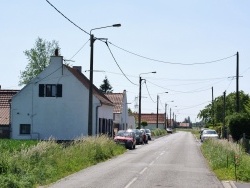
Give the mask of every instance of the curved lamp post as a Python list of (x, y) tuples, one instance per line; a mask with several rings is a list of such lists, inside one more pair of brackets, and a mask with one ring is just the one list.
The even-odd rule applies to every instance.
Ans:
[(154, 71), (152, 72), (143, 73), (139, 74), (139, 107), (138, 122), (138, 127), (140, 130), (141, 126), (141, 81), (146, 79), (142, 79), (141, 76), (143, 74), (157, 73), (155, 72), (157, 71)]
[(91, 48), (90, 55), (90, 77), (89, 94), (89, 101), (88, 118), (88, 135), (91, 136), (92, 134), (92, 130), (93, 124), (92, 120), (93, 114), (93, 59), (94, 43), (96, 39), (93, 34), (91, 34), (92, 31), (94, 30), (106, 28), (111, 27), (119, 27), (122, 25), (120, 24), (115, 24), (113, 25), (107, 26), (96, 28), (90, 30), (90, 48)]

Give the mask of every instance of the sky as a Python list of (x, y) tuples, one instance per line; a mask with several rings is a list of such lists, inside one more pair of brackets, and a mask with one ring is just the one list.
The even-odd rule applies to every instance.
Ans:
[(106, 75), (115, 93), (122, 93), (125, 89), (127, 93), (128, 108), (138, 113), (139, 77), (143, 79), (141, 86), (142, 99), (141, 103), (142, 113), (157, 113), (157, 94), (159, 98), (158, 113), (164, 113), (166, 109), (169, 117), (170, 110), (176, 116), (176, 121), (182, 121), (189, 116), (192, 122), (199, 122), (197, 114), (212, 102), (212, 86), (214, 98), (221, 96), (225, 90), (228, 94), (236, 91), (236, 53), (239, 52), (239, 88), (249, 95), (250, 89), (250, 52), (250, 10), (250, 1), (246, 0), (237, 1), (233, 0), (188, 0), (159, 0), (155, 1), (143, 0), (128, 0), (124, 1), (108, 0), (76, 0), (72, 1), (62, 0), (49, 0), (52, 4), (72, 22), (69, 21), (59, 13), (45, 0), (36, 1), (32, 0), (1, 0), (0, 5), (0, 21), (1, 25), (0, 34), (0, 84), (2, 89), (20, 89), (24, 86), (18, 86), (21, 71), (25, 70), (28, 61), (23, 51), (33, 48), (38, 37), (48, 41), (57, 40), (61, 49), (60, 54), (73, 66), (82, 66), (83, 74), (89, 78), (90, 60), (90, 52), (89, 33), (91, 29), (108, 26), (120, 23), (121, 27), (110, 27), (91, 31), (96, 38), (108, 38), (109, 49), (104, 42), (98, 40), (94, 41), (94, 84), (99, 88)]

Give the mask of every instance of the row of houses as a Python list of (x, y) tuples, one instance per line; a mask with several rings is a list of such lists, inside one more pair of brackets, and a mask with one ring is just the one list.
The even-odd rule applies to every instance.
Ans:
[[(48, 67), (23, 88), (20, 90), (5, 90), (0, 88), (0, 137), (9, 137), (15, 139), (38, 139), (45, 140), (52, 137), (58, 140), (71, 140), (81, 136), (88, 136), (88, 99), (90, 82), (82, 72), (80, 66), (75, 66), (71, 67), (63, 64), (63, 56), (52, 56)], [(120, 93), (109, 93), (105, 94), (100, 91), (97, 87), (93, 85), (93, 116), (92, 135), (106, 134), (113, 135), (114, 132), (121, 129), (134, 128), (136, 124), (137, 114), (129, 115), (128, 111), (126, 90)], [(150, 129), (156, 128), (156, 114), (141, 114), (141, 120), (147, 122)], [(163, 128), (166, 123), (165, 114), (158, 114), (158, 127)]]

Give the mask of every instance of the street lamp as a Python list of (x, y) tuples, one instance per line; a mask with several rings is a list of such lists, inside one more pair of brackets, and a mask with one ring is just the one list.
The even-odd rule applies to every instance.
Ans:
[(159, 106), (158, 108), (159, 104), (159, 94), (167, 93), (169, 92), (164, 92), (162, 93), (158, 93), (157, 96), (157, 119), (156, 124), (157, 124), (156, 128), (158, 128), (158, 116), (159, 116), (158, 112)]
[[(168, 120), (167, 107), (167, 103), (165, 103), (165, 130), (168, 126)], [(167, 101), (170, 102), (175, 102), (173, 100), (171, 101)]]
[(139, 74), (139, 107), (138, 122), (138, 127), (140, 130), (141, 126), (141, 84), (142, 80), (144, 80), (146, 79), (142, 79), (141, 76), (143, 74), (157, 73), (156, 72), (155, 70), (154, 72), (150, 72), (144, 73)]
[(91, 34), (92, 31), (94, 30), (106, 28), (111, 27), (119, 27), (122, 25), (120, 24), (116, 24), (112, 25), (103, 27), (95, 28), (90, 30), (90, 48), (91, 48), (90, 55), (90, 77), (89, 94), (89, 102), (88, 119), (88, 135), (92, 136), (92, 127), (93, 121), (92, 123), (93, 109), (92, 111), (93, 107), (93, 59), (94, 43), (96, 39), (93, 34)]

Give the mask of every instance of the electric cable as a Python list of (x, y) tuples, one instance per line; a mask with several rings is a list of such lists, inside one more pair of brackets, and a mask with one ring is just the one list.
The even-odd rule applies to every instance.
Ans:
[(88, 39), (88, 41), (86, 41), (82, 47), (69, 59), (71, 60), (81, 51), (86, 44), (87, 44), (90, 39)]
[(89, 33), (81, 28), (81, 27), (76, 24), (67, 17), (60, 11), (52, 4), (47, 0), (46, 0), (49, 5), (50, 3), (50, 7), (51, 6), (59, 13), (66, 19), (79, 29), (85, 33), (89, 35), (91, 34)]
[(137, 85), (138, 87), (138, 84), (133, 83), (126, 75), (121, 68), (115, 58), (107, 42), (107, 40), (105, 43), (109, 50), (109, 51), (111, 54), (113, 58), (113, 59), (120, 70), (127, 80), (134, 85)]
[(230, 56), (215, 60), (205, 62), (197, 63), (179, 63), (169, 62), (161, 60), (159, 60), (151, 58), (144, 56), (138, 54), (125, 49), (118, 46), (110, 42), (109, 42), (110, 44), (119, 49), (131, 54), (139, 57), (142, 58), (152, 61), (168, 64), (179, 65), (198, 65), (209, 64), (225, 60), (230, 58), (236, 55), (236, 54)]
[(145, 83), (148, 94), (152, 102), (156, 103), (152, 98), (149, 92), (146, 81), (145, 79)]

